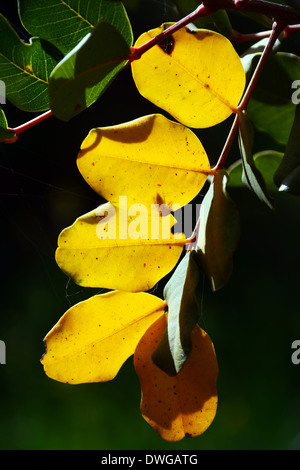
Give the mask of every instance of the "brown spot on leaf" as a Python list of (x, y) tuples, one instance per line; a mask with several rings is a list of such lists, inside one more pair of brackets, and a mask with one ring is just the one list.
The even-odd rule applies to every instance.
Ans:
[(166, 53), (169, 54), (171, 54), (174, 48), (175, 42), (175, 41), (173, 37), (174, 36), (170, 36), (166, 38), (163, 41), (158, 44), (161, 49)]

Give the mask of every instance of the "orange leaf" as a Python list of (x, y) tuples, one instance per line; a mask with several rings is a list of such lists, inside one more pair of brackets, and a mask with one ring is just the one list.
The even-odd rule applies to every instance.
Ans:
[(141, 410), (143, 417), (156, 431), (162, 438), (168, 441), (177, 441), (187, 436), (195, 437), (203, 433), (210, 425), (214, 419), (217, 407), (217, 393), (216, 384), (218, 373), (218, 366), (213, 345), (208, 335), (197, 325), (193, 331), (192, 336), (193, 350), (184, 367), (175, 377), (170, 377), (153, 363), (151, 356), (161, 338), (166, 326), (166, 316), (162, 315), (154, 322), (141, 339), (136, 349), (134, 356), (135, 369), (140, 381), (142, 391)]

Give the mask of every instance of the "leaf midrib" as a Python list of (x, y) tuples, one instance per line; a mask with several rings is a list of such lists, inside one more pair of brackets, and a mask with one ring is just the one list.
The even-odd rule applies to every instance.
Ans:
[(94, 25), (93, 25), (85, 18), (78, 12), (75, 10), (63, 0), (61, 0), (61, 3), (71, 11), (89, 26), (92, 28), (94, 28)]

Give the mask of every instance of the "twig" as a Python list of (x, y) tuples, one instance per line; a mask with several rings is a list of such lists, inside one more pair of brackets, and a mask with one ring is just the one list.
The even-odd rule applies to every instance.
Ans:
[(9, 128), (14, 131), (17, 137), (21, 134), (26, 131), (30, 128), (43, 121), (52, 116), (53, 114), (51, 110), (49, 110), (44, 113), (25, 123), (15, 128)]

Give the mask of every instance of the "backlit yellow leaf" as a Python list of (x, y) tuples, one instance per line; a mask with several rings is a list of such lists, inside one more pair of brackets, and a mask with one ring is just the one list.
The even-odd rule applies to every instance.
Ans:
[(180, 234), (172, 235), (171, 230), (174, 224), (174, 218), (172, 214), (159, 217), (156, 211), (152, 217), (145, 208), (137, 206), (135, 214), (131, 206), (131, 214), (123, 209), (116, 208), (109, 203), (105, 203), (94, 210), (78, 218), (73, 225), (63, 230), (58, 238), (58, 248), (56, 252), (56, 261), (60, 268), (76, 283), (86, 287), (95, 287), (134, 292), (148, 290), (154, 286), (159, 280), (171, 271), (176, 264), (182, 252), (185, 241), (184, 235)]
[(164, 311), (165, 303), (157, 297), (146, 293), (129, 293), (114, 291), (101, 295), (97, 295), (70, 308), (61, 318), (45, 338), (46, 352), (41, 360), (46, 374), (51, 378), (61, 382), (66, 382), (72, 384), (113, 380), (122, 365), (133, 353), (138, 342), (146, 330)]
[[(207, 30), (191, 30), (183, 28), (173, 35), (143, 54), (140, 59), (132, 62), (132, 71), (134, 80), (139, 91), (143, 96), (156, 105), (165, 110), (184, 125), (194, 128), (205, 128), (213, 126), (223, 121), (231, 115), (241, 99), (245, 85), (245, 72), (239, 57), (229, 40), (223, 36), (215, 32)], [(165, 24), (141, 35), (136, 42), (135, 47), (140, 46), (159, 34), (165, 29)]]
[(134, 356), (135, 369), (138, 375), (142, 390), (141, 411), (144, 418), (158, 433), (162, 438), (168, 441), (178, 441), (187, 435), (193, 437), (200, 435), (208, 428), (214, 419), (217, 407), (217, 393), (216, 384), (218, 373), (218, 366), (213, 345), (208, 335), (197, 325), (193, 331), (192, 336), (193, 350), (181, 371), (174, 377), (170, 377), (155, 365), (151, 359), (152, 354), (161, 338), (166, 326), (166, 318), (165, 313), (155, 321), (146, 332), (137, 346)]
[(146, 116), (117, 126), (92, 129), (83, 142), (77, 160), (79, 170), (89, 185), (105, 199), (115, 205), (120, 206), (120, 196), (126, 196), (128, 205), (136, 204), (143, 204), (149, 207), (153, 204), (165, 204), (176, 209), (190, 202), (199, 192), (205, 183), (210, 167), (206, 153), (201, 143), (195, 134), (189, 129), (158, 114)]

